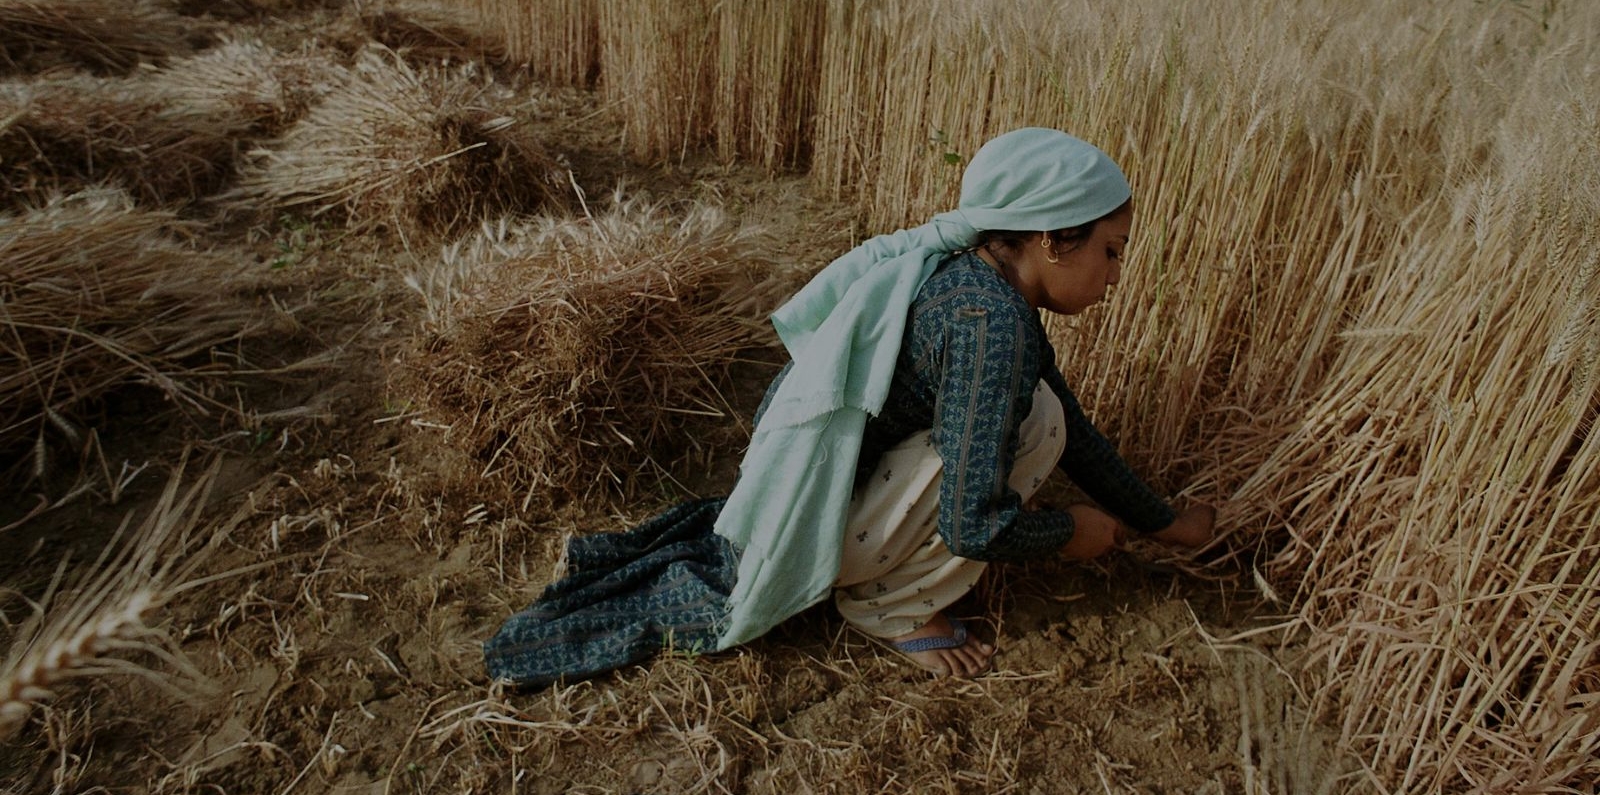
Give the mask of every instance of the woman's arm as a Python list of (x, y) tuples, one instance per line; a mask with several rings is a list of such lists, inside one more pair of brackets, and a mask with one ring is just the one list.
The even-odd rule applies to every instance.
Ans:
[(1019, 443), (1018, 427), (1031, 410), (1040, 359), (1039, 339), (1030, 326), (1037, 321), (1023, 309), (997, 297), (992, 302), (977, 294), (944, 313), (938, 390), (934, 410), (934, 441), (945, 467), (940, 485), (939, 532), (956, 556), (988, 561), (1033, 561), (1055, 555), (1074, 537), (1074, 521), (1068, 512), (1054, 510), (1024, 511), (1021, 498), (1008, 484)]
[(1159, 532), (1170, 526), (1177, 517), (1171, 506), (1139, 478), (1107, 439), (1089, 420), (1054, 362), (1051, 351), (1051, 359), (1044, 368), (1043, 378), (1061, 401), (1068, 429), (1067, 444), (1058, 465), (1088, 496), (1139, 532), (1148, 534)]

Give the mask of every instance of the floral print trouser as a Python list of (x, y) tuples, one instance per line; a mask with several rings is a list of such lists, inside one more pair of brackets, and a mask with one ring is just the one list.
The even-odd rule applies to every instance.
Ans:
[[(937, 531), (939, 488), (944, 466), (930, 438), (931, 431), (916, 433), (885, 453), (869, 481), (858, 489), (850, 506), (839, 577), (835, 582), (835, 603), (848, 623), (870, 636), (889, 638), (915, 631), (974, 587), (987, 563), (954, 556)], [(1021, 426), (1019, 447), (1008, 483), (1027, 502), (1056, 466), (1066, 443), (1062, 405), (1053, 392), (1041, 382), (1035, 389), (1032, 410)]]

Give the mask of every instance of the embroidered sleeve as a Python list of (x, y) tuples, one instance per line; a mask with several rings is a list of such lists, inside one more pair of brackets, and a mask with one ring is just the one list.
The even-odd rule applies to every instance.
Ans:
[(1138, 532), (1153, 533), (1170, 525), (1177, 518), (1172, 507), (1137, 476), (1108, 440), (1089, 420), (1056, 365), (1051, 360), (1044, 368), (1043, 378), (1061, 401), (1068, 430), (1067, 444), (1058, 465), (1087, 495)]
[(934, 440), (945, 466), (940, 486), (939, 532), (955, 555), (980, 561), (1027, 560), (1053, 555), (1073, 536), (1071, 515), (1058, 511), (1023, 511), (1020, 495), (1007, 484), (1019, 443), (1018, 428), (1032, 407), (1032, 395), (1039, 369), (1040, 343), (1029, 327), (1030, 319), (1013, 308), (977, 301), (956, 307), (945, 327), (941, 377), (935, 405)]

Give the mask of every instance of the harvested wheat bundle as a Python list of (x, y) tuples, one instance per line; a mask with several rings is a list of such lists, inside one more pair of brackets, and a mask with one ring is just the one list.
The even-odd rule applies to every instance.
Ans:
[(450, 7), (412, 3), (403, 3), (366, 11), (360, 15), (361, 25), (372, 39), (397, 52), (409, 62), (417, 65), (458, 63), (464, 60), (475, 61), (497, 68), (506, 66), (511, 61), (504, 41), (495, 37), (483, 26), (475, 24), (471, 18)]
[(235, 139), (248, 128), (248, 121), (177, 103), (144, 83), (130, 80), (81, 77), (56, 77), (0, 85), (0, 209), (15, 208), (53, 194), (105, 183), (121, 186), (143, 203), (160, 204), (186, 203), (215, 190), (232, 173), (236, 152)]
[(94, 563), (64, 586), (69, 561), (63, 561), (43, 598), (34, 605), (33, 615), (16, 631), (0, 670), (0, 738), (14, 734), (36, 707), (59, 697), (59, 688), (72, 680), (112, 676), (134, 676), (179, 696), (193, 695), (204, 687), (204, 678), (153, 616), (175, 596), (210, 579), (195, 579), (196, 571), (227, 534), (232, 521), (202, 533), (200, 518), (220, 459), (185, 488), (185, 463), (177, 465), (158, 501), (137, 528), (129, 532), (133, 517), (130, 513)]
[[(212, 348), (267, 330), (264, 312), (234, 297), (228, 284), (239, 277), (236, 264), (221, 254), (199, 251), (182, 237), (189, 229), (168, 213), (138, 210), (118, 191), (93, 191), (55, 199), (41, 209), (15, 215), (0, 215), (0, 392), (0, 458), (17, 463), (5, 476), (44, 474), (54, 447), (79, 447), (90, 432), (97, 402), (119, 386), (138, 385), (155, 388), (173, 404), (206, 413), (210, 404), (194, 378), (217, 368), (204, 360)], [(101, 412), (99, 422), (118, 420)]]
[(120, 2), (113, 0), (0, 0), (0, 73), (37, 73), (60, 67), (82, 67), (101, 74), (123, 74), (143, 63), (158, 64), (189, 49), (189, 23), (151, 0)]
[(283, 53), (255, 39), (230, 39), (197, 55), (173, 61), (149, 78), (156, 92), (195, 114), (229, 119), (240, 132), (255, 136), (277, 135), (302, 116), (332, 88), (328, 76), (336, 70), (332, 60), (309, 46), (294, 53)]
[(379, 48), (365, 51), (326, 98), (270, 148), (251, 152), (254, 161), (227, 199), (236, 211), (253, 212), (263, 207), (337, 218), (355, 230), (385, 230), (408, 241), (456, 232), (487, 215), (535, 210), (546, 205), (561, 205), (567, 174), (532, 134), (524, 105), (507, 89), (478, 76), (472, 67), (413, 69), (391, 51)]
[(446, 249), (435, 270), (408, 280), (428, 298), (435, 322), (413, 369), (423, 403), (454, 427), (454, 438), (482, 460), (485, 474), (499, 474), (525, 493), (522, 505), (547, 504), (599, 488), (630, 491), (630, 475), (649, 465), (667, 471), (699, 447), (685, 432), (692, 419), (729, 413), (723, 395), (729, 366), (770, 339), (759, 319), (772, 300), (776, 282), (764, 278), (750, 230), (735, 225), (715, 206), (696, 204), (679, 214), (638, 202), (626, 202), (598, 217), (499, 224)]

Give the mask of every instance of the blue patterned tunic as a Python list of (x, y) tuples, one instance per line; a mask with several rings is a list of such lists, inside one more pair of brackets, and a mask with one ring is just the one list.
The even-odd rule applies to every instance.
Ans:
[[(1140, 532), (1156, 532), (1176, 519), (1172, 509), (1139, 478), (1086, 416), (1056, 365), (1056, 356), (1035, 309), (991, 266), (971, 252), (950, 257), (929, 277), (914, 301), (891, 387), (882, 413), (867, 422), (857, 471), (858, 483), (874, 470), (883, 452), (914, 433), (931, 428), (946, 471), (941, 483), (939, 532), (955, 555), (983, 561), (1027, 561), (1056, 554), (1074, 533), (1071, 515), (1059, 510), (1023, 511), (1019, 495), (1006, 485), (1020, 441), (1017, 430), (1032, 408), (1034, 386), (1042, 379), (1061, 399), (1069, 435), (1059, 466), (1089, 496)], [(788, 370), (787, 366), (766, 393), (769, 401)]]
[[(940, 488), (939, 532), (955, 555), (986, 561), (1034, 560), (1056, 554), (1074, 533), (1071, 515), (1057, 510), (1023, 511), (1019, 495), (1007, 485), (1019, 442), (1019, 427), (1032, 408), (1033, 389), (1041, 379), (1058, 395), (1064, 409), (1068, 438), (1059, 467), (1092, 498), (1140, 532), (1154, 532), (1175, 519), (1172, 509), (1135, 475), (1102, 434), (1088, 420), (1060, 372), (1037, 312), (994, 269), (970, 252), (952, 255), (933, 273), (915, 298), (884, 410), (866, 422), (857, 484), (872, 472), (884, 452), (912, 434), (929, 428), (945, 466)], [(678, 506), (631, 531), (574, 538), (569, 546), (570, 575), (547, 588), (537, 603), (512, 617), (484, 647), (490, 675), (531, 687), (590, 676), (647, 659), (662, 648), (716, 648), (715, 624), (736, 579), (738, 555), (712, 528), (722, 500), (702, 500)], [(789, 368), (778, 374), (757, 413), (758, 420)]]

